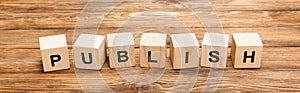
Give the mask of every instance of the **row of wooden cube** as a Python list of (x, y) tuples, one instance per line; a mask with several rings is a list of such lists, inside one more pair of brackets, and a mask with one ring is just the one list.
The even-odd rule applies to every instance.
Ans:
[[(106, 59), (106, 51), (108, 51), (110, 67), (113, 68), (128, 67), (135, 66), (134, 39), (132, 33), (116, 33), (114, 34), (108, 34), (107, 37), (98, 35), (85, 34), (81, 34), (73, 45), (73, 55), (76, 68), (85, 69), (93, 69), (100, 70)], [(259, 36), (257, 33), (240, 33), (238, 34), (233, 34), (232, 51), (232, 58), (235, 68), (259, 68), (261, 63), (262, 46), (263, 46)], [(193, 68), (199, 66), (199, 59), (200, 55), (199, 50), (199, 44), (195, 34), (189, 33), (183, 34), (171, 34), (170, 58), (173, 64), (173, 69)], [(40, 45), (42, 53), (44, 71), (46, 72), (70, 68), (66, 39), (65, 35), (55, 35), (57, 36), (40, 37)], [(140, 43), (140, 67), (149, 67), (164, 68), (167, 60), (166, 45), (167, 35), (160, 33), (143, 33)], [(227, 52), (229, 39), (229, 35), (225, 34), (211, 33), (205, 33), (202, 45), (201, 66), (207, 67), (222, 68), (226, 68)], [(107, 50), (105, 41), (107, 38)]]

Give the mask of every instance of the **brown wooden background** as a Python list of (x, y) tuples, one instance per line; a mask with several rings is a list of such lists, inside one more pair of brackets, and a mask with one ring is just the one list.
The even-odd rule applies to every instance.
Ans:
[[(39, 48), (38, 38), (42, 36), (61, 34), (66, 34), (68, 43), (71, 46), (73, 32), (80, 13), (87, 1), (88, 0), (0, 0), (0, 7), (0, 92), (39, 92), (43, 91), (62, 92), (82, 92), (75, 74), (73, 61), (71, 58), (71, 69), (67, 70), (48, 73), (42, 73), (41, 56)], [(228, 63), (223, 76), (223, 80), (216, 91), (221, 92), (300, 92), (300, 12), (300, 0), (210, 0), (216, 10), (217, 15), (222, 22), (225, 32), (229, 34), (240, 32), (256, 32), (260, 34), (264, 44), (263, 62), (261, 69), (234, 69), (232, 65), (231, 60), (228, 55)], [(154, 0), (147, 2), (124, 2), (116, 8), (106, 17), (101, 25), (101, 31), (100, 35), (104, 35), (108, 33), (113, 33), (125, 20), (131, 16), (131, 13), (152, 9), (159, 5), (166, 8), (161, 9), (170, 12), (174, 12), (178, 13), (177, 17), (193, 32), (197, 34), (198, 41), (202, 43), (202, 39), (204, 31), (202, 26), (193, 15), (187, 15), (191, 12), (174, 0)], [(150, 85), (142, 85), (131, 84), (122, 79), (115, 70), (109, 68), (107, 62), (101, 71), (107, 84), (117, 92), (164, 92), (169, 90), (176, 79), (179, 71), (172, 70), (169, 63), (165, 74), (162, 79)], [(209, 68), (202, 68), (192, 92), (200, 92), (207, 78), (209, 72)], [(139, 69), (139, 65), (135, 68)], [(142, 87), (147, 86), (147, 88)]]

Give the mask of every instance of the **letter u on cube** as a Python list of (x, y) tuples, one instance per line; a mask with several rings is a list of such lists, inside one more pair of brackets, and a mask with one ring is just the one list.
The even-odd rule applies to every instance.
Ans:
[(76, 41), (73, 46), (73, 52), (74, 60), (76, 68), (84, 69), (88, 69), (99, 70), (101, 69), (106, 59), (105, 46), (105, 36), (94, 35), (88, 34), (81, 34)]

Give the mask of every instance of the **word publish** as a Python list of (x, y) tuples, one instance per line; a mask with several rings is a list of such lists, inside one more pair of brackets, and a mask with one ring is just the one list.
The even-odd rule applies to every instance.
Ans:
[[(168, 35), (163, 33), (143, 33), (140, 41), (139, 58), (141, 67), (165, 68), (168, 57), (167, 56), (167, 45), (166, 43), (170, 36), (170, 59), (174, 69), (180, 69), (202, 67), (220, 68), (222, 69), (226, 68), (229, 40), (230, 36), (228, 34), (212, 33), (204, 33), (201, 49), (201, 56), (200, 53), (200, 46), (195, 34), (191, 33), (175, 34)], [(136, 65), (134, 41), (133, 33), (127, 32), (125, 33), (120, 33), (108, 34), (106, 36), (87, 34), (81, 34), (73, 45), (73, 54), (75, 67), (81, 69), (85, 69), (100, 70), (105, 62), (108, 54), (109, 64), (110, 68), (114, 68), (131, 67)], [(263, 45), (259, 35), (256, 33), (237, 33), (232, 35), (231, 50), (231, 58), (235, 68), (260, 68), (261, 64), (261, 61)], [(42, 53), (43, 67), (44, 72), (56, 71), (70, 68), (68, 49), (65, 35), (56, 35), (54, 36), (40, 37), (40, 48)]]

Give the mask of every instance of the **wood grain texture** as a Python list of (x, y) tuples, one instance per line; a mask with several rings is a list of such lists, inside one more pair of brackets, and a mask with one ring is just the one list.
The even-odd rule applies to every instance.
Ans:
[[(80, 14), (88, 0), (1, 0), (0, 4), (0, 92), (83, 92), (76, 78), (72, 54), (73, 33)], [(243, 32), (256, 32), (260, 34), (264, 44), (264, 49), (261, 69), (234, 69), (230, 57), (227, 58), (227, 67), (224, 71), (222, 80), (218, 87), (217, 92), (290, 92), (300, 92), (300, 61), (300, 30), (300, 0), (209, 0), (216, 11), (217, 16), (222, 23), (225, 33), (228, 34)], [(173, 14), (179, 20), (192, 32), (196, 34), (199, 43), (201, 43), (204, 35), (205, 29), (201, 23), (188, 9), (175, 0), (153, 0), (148, 2), (144, 2), (133, 0), (129, 0), (124, 2), (114, 9), (105, 18), (98, 31), (98, 35), (104, 35), (118, 31), (119, 26), (126, 20), (131, 17), (136, 13), (154, 9), (166, 11)], [(42, 73), (41, 54), (39, 48), (38, 38), (42, 36), (56, 35), (59, 34), (66, 34), (69, 48), (71, 66), (70, 70), (47, 73)], [(166, 71), (162, 78), (153, 84), (145, 85), (140, 85), (129, 83), (120, 76), (114, 69), (110, 69), (107, 62), (104, 64), (103, 68), (100, 72), (104, 77), (104, 79), (109, 86), (117, 92), (165, 92), (171, 90), (179, 74), (179, 70), (172, 70), (171, 64), (168, 59)], [(210, 70), (209, 68), (199, 68), (200, 73), (196, 76), (186, 76), (197, 78), (196, 84), (191, 92), (200, 92), (203, 88)], [(139, 67), (139, 45), (140, 35), (135, 40), (137, 66), (134, 68), (140, 72), (145, 72), (149, 70)], [(143, 22), (143, 20), (134, 20), (138, 22)], [(86, 31), (94, 27), (87, 27)], [(148, 28), (139, 28), (145, 30)], [(98, 9), (104, 11), (106, 9)], [(217, 84), (210, 84), (214, 86)]]

